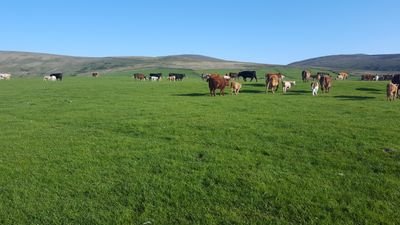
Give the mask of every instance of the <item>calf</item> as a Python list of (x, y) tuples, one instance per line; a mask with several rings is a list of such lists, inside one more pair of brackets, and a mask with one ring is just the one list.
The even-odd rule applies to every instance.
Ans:
[(318, 81), (314, 81), (311, 83), (312, 95), (315, 96), (318, 94), (319, 87), (319, 83)]
[(286, 93), (288, 89), (289, 89), (293, 86), (297, 84), (296, 83), (295, 81), (282, 81), (282, 85), (283, 93)]
[(237, 95), (239, 92), (242, 86), (239, 82), (233, 81), (232, 81), (230, 85), (232, 93), (231, 91), (232, 96), (233, 94)]

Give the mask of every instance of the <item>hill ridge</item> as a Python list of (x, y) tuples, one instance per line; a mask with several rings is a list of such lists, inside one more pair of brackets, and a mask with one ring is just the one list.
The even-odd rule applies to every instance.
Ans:
[(38, 75), (42, 75), (57, 71), (62, 71), (68, 75), (77, 75), (86, 74), (94, 71), (103, 72), (132, 70), (146, 68), (164, 68), (179, 69), (183, 68), (190, 69), (217, 69), (232, 68), (245, 69), (259, 66), (264, 64), (242, 62), (230, 61), (197, 54), (186, 54), (150, 57), (148, 56), (118, 56), (96, 57), (73, 56), (44, 53), (29, 52), (9, 51), (0, 51), (0, 72), (5, 72), (23, 76)]
[(375, 71), (388, 71), (386, 72), (400, 71), (400, 54), (341, 54), (339, 55), (331, 55), (319, 57), (312, 58), (300, 61), (295, 62), (288, 64), (288, 66), (305, 67), (318, 67), (334, 69), (354, 70)]

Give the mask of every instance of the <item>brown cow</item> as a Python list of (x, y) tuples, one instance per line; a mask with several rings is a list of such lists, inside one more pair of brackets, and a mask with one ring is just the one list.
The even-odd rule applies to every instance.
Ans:
[(308, 82), (310, 80), (311, 76), (311, 72), (306, 70), (303, 70), (302, 73), (302, 78), (303, 82)]
[(324, 75), (326, 76), (321, 76), (320, 80), (319, 80), (322, 92), (322, 93), (326, 92), (324, 93), (329, 93), (329, 91), (332, 85), (332, 77), (328, 75)]
[(216, 96), (216, 89), (220, 89), (220, 96), (223, 95), (224, 95), (224, 88), (227, 86), (229, 86), (229, 80), (224, 79), (224, 77), (217, 74), (212, 74), (208, 77), (207, 81), (209, 85), (210, 95), (211, 96)]
[(144, 74), (140, 73), (135, 73), (133, 77), (135, 80), (146, 80), (146, 76)]
[(284, 77), (283, 75), (279, 73), (275, 74), (268, 73), (265, 75), (266, 85), (266, 94), (271, 88), (271, 92), (274, 94), (277, 89), (279, 88), (279, 84)]
[(387, 84), (387, 100), (390, 101), (395, 100), (397, 95), (398, 89), (398, 84), (394, 84), (390, 82), (390, 83)]
[(361, 76), (361, 80), (371, 81), (376, 77), (374, 75), (370, 74), (365, 74)]

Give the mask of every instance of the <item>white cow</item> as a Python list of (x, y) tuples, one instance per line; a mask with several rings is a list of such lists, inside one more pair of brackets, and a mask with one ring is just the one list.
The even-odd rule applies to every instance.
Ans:
[(11, 76), (11, 74), (5, 73), (0, 73), (0, 80), (10, 80)]

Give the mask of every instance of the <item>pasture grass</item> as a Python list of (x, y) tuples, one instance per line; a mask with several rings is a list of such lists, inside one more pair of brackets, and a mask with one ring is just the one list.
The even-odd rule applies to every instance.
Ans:
[(264, 81), (244, 83), (241, 93), (237, 96), (209, 97), (207, 83), (198, 79), (198, 74), (207, 71), (185, 71), (190, 77), (182, 82), (167, 82), (134, 81), (131, 77), (132, 71), (92, 78), (88, 77), (67, 77), (61, 82), (45, 82), (38, 78), (0, 81), (0, 224), (399, 224), (398, 209), (400, 205), (400, 158), (399, 119), (400, 101), (386, 102), (385, 82), (335, 81), (331, 93), (312, 96), (309, 84), (300, 82), (300, 71), (288, 68), (285, 72), (289, 78), (297, 80), (297, 86), (284, 95), (280, 89), (276, 94), (265, 94)]

